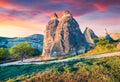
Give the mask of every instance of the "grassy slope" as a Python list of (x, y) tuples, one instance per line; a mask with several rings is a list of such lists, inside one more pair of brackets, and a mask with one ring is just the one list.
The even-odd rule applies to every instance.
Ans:
[(106, 40), (103, 38), (101, 39), (100, 37), (100, 41), (96, 43), (96, 46), (92, 49), (83, 54), (81, 54), (74, 56), (69, 56), (63, 57), (63, 59), (70, 58), (71, 59), (83, 57), (88, 56), (101, 54), (115, 52), (120, 51), (120, 50), (117, 49), (115, 44), (119, 42), (108, 42), (110, 41)]
[(83, 54), (81, 54), (74, 56), (67, 56), (62, 58), (65, 59), (69, 59), (80, 58), (88, 56), (96, 55), (101, 54), (115, 52), (119, 52), (120, 50), (118, 50), (118, 49), (114, 47), (114, 48), (110, 50), (109, 49), (105, 49), (103, 46), (103, 49), (99, 48), (99, 46), (96, 46), (96, 47), (87, 52)]
[[(120, 80), (120, 73), (119, 75), (120, 71), (120, 57), (110, 57), (106, 58), (102, 58), (89, 60), (83, 61), (74, 61), (67, 63), (51, 64), (45, 65), (47, 64), (41, 65), (26, 65), (16, 66), (0, 67), (0, 77), (0, 81), (6, 81), (11, 82), (28, 79), (30, 81), (35, 80), (39, 82), (38, 78), (39, 79), (44, 81), (42, 82), (45, 82), (51, 79), (51, 81), (55, 81), (53, 80), (59, 81), (61, 82), (62, 80), (65, 81), (75, 82), (79, 80), (80, 81), (84, 81), (88, 80), (93, 82), (97, 80), (100, 81), (116, 81)], [(97, 45), (91, 50), (84, 54), (79, 55), (71, 57), (68, 56), (64, 58), (77, 58), (86, 56), (90, 55), (94, 55), (104, 53), (113, 52), (118, 51), (113, 43), (111, 43), (105, 40), (100, 40)], [(69, 79), (72, 78), (72, 80)], [(46, 70), (47, 69), (49, 70)]]
[(0, 67), (0, 77), (1, 75), (0, 80), (1, 81), (5, 82), (3, 81), (11, 82), (25, 80), (28, 82), (61, 82), (75, 82), (80, 81), (85, 82), (83, 81), (96, 82), (101, 82), (99, 81), (106, 82), (119, 82), (120, 80), (120, 57), (109, 57), (107, 58), (103, 58), (87, 60), (77, 61), (66, 63), (52, 64), (46, 65), (28, 65), (16, 66)]

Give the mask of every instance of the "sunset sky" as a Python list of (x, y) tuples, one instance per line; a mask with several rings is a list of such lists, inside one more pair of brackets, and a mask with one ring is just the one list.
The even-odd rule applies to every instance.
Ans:
[(55, 12), (58, 14), (59, 18), (60, 21), (61, 17), (61, 12), (65, 10), (69, 10), (78, 22), (82, 31), (87, 27), (89, 27), (94, 30), (97, 35), (103, 35), (104, 33), (104, 29), (107, 28), (108, 32), (111, 33), (116, 32), (120, 33), (120, 0), (0, 0), (0, 36), (13, 37), (22, 37), (27, 36), (33, 34), (43, 34), (45, 29), (46, 25), (50, 18), (49, 18), (51, 14)]

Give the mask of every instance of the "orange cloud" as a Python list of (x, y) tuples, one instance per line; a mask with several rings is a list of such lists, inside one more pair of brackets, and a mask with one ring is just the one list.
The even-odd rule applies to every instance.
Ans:
[(9, 26), (7, 25), (14, 26), (19, 26), (19, 27), (28, 29), (33, 30), (37, 28), (43, 27), (44, 29), (45, 25), (43, 22), (39, 22), (39, 23), (35, 21), (32, 21), (36, 19), (31, 20), (27, 19), (26, 20), (18, 17), (10, 14), (6, 12), (0, 12), (0, 26), (6, 26), (4, 25)]

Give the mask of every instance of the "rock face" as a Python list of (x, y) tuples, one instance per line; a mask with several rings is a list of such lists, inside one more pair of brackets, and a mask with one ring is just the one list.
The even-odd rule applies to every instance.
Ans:
[(110, 36), (114, 41), (120, 41), (120, 33), (111, 33)]
[(87, 45), (87, 43), (84, 36), (81, 31), (78, 24), (74, 18), (73, 18), (72, 14), (68, 11), (64, 11), (62, 14), (62, 18), (58, 26), (57, 27), (55, 34), (54, 43), (53, 42), (52, 47), (50, 52), (50, 56), (55, 56), (53, 57), (57, 56), (72, 55), (78, 54), (80, 53), (84, 53), (86, 49)]
[(105, 30), (105, 39), (110, 41), (113, 42), (114, 41), (110, 35), (108, 33), (106, 29)]
[(94, 47), (95, 46), (94, 39), (97, 38), (99, 37), (94, 33), (94, 31), (93, 30), (87, 27), (84, 32), (84, 34), (85, 38), (88, 43), (90, 47)]
[(50, 57), (50, 54), (53, 43), (54, 42), (56, 29), (58, 25), (59, 21), (58, 22), (58, 17), (56, 13), (54, 13), (51, 17), (51, 18), (46, 27), (46, 29), (44, 35), (44, 43), (43, 52), (42, 56), (46, 57)]
[(39, 34), (35, 34), (27, 37), (20, 37), (22, 38), (18, 37), (14, 38), (0, 37), (0, 47), (9, 48), (17, 44), (22, 42), (26, 42), (26, 41), (31, 43), (29, 44), (37, 50), (36, 53), (36, 55), (38, 51), (38, 53), (41, 52), (42, 52), (43, 46), (43, 35)]
[(108, 33), (105, 37), (105, 39), (110, 41), (113, 42), (114, 41)]

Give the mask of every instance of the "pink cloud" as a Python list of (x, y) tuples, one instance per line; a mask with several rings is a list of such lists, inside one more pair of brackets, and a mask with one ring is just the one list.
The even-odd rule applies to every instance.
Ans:
[[(10, 4), (10, 0), (0, 0), (0, 7), (8, 9), (17, 10), (27, 10), (25, 7), (25, 6), (17, 4), (11, 3)], [(8, 1), (9, 1), (9, 2), (8, 3)]]

